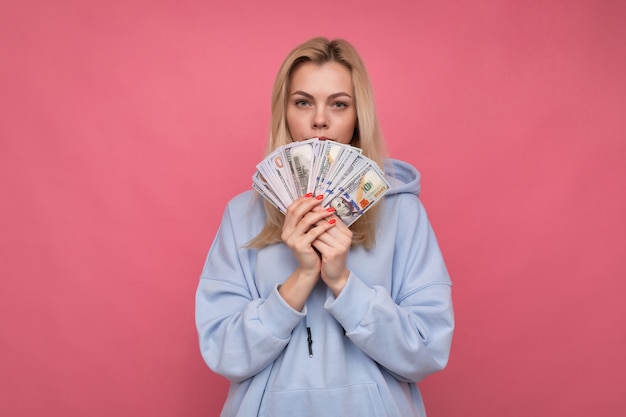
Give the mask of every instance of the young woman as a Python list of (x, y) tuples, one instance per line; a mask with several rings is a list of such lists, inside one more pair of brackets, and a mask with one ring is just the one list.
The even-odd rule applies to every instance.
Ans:
[(201, 352), (209, 367), (232, 382), (221, 416), (269, 416), (273, 417), (322, 416), (425, 416), (425, 409), (416, 382), (447, 365), (454, 324), (450, 281), (438, 244), (419, 198), (419, 173), (406, 162), (384, 159), (384, 146), (377, 122), (370, 82), (365, 68), (355, 49), (347, 41), (315, 38), (297, 47), (289, 54), (277, 74), (272, 99), (272, 121), (267, 153), (289, 143), (316, 137), (362, 148), (363, 154), (384, 168), (391, 188), (384, 198), (348, 228), (337, 216), (332, 207), (322, 208), (320, 199), (310, 194), (294, 200), (284, 215), (252, 190), (242, 193), (229, 202), (202, 272), (196, 298), (196, 316)]

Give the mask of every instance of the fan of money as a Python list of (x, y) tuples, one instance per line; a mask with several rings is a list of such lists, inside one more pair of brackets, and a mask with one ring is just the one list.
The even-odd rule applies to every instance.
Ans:
[(300, 196), (311, 193), (316, 196), (323, 195), (322, 203), (323, 207), (334, 207), (336, 213), (348, 227), (385, 195), (389, 188), (389, 184), (385, 178), (384, 173), (376, 163), (362, 155), (361, 149), (329, 140), (312, 139), (291, 143), (276, 149), (257, 165), (257, 169), (252, 179), (252, 187), (284, 214), (288, 205)]

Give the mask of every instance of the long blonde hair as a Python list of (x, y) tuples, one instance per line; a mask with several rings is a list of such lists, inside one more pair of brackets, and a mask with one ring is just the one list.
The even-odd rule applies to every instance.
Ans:
[[(276, 77), (272, 94), (272, 107), (271, 126), (266, 154), (270, 153), (277, 148), (293, 141), (287, 125), (286, 106), (291, 75), (295, 69), (305, 62), (311, 62), (320, 65), (330, 62), (336, 62), (343, 65), (350, 71), (354, 89), (357, 114), (357, 122), (351, 145), (362, 149), (363, 155), (373, 160), (382, 168), (386, 153), (376, 114), (371, 83), (364, 64), (356, 50), (350, 43), (341, 39), (330, 40), (321, 37), (308, 40), (291, 51), (282, 64)], [(283, 214), (265, 200), (266, 222), (262, 230), (247, 246), (257, 248), (282, 241), (280, 237), (284, 220)], [(377, 205), (369, 210), (351, 226), (354, 246), (362, 245), (369, 249), (375, 242)]]

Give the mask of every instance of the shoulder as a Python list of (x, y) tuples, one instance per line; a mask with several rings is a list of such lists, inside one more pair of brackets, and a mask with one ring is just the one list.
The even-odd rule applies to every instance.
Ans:
[(248, 190), (235, 196), (227, 203), (222, 220), (222, 227), (227, 227), (232, 228), (233, 232), (237, 234), (242, 233), (247, 236), (254, 235), (259, 232), (265, 222), (265, 211), (263, 202), (258, 193), (253, 190)]
[(260, 200), (259, 195), (256, 191), (252, 190), (247, 190), (235, 196), (228, 201), (227, 206), (227, 210), (232, 213), (243, 214), (248, 213), (248, 214), (263, 207)]
[(393, 193), (384, 197), (382, 208), (382, 213), (384, 217), (389, 217), (396, 220), (400, 223), (404, 223), (406, 225), (412, 221), (416, 221), (420, 217), (425, 214), (424, 206), (417, 195), (412, 193)]

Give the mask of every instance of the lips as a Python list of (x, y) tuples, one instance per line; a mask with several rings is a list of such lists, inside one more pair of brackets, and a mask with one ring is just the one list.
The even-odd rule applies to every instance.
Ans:
[(320, 141), (331, 140), (331, 139), (324, 136), (320, 136), (322, 137), (318, 137), (318, 138)]

